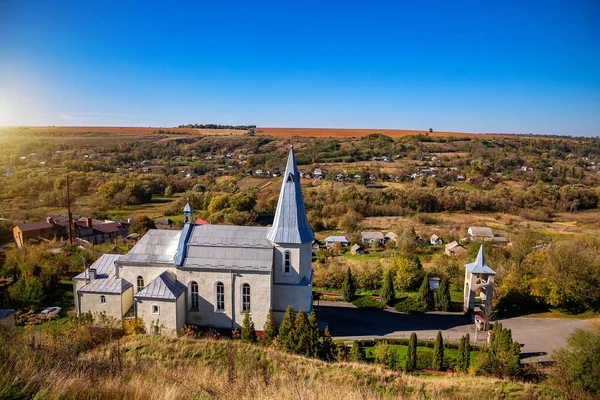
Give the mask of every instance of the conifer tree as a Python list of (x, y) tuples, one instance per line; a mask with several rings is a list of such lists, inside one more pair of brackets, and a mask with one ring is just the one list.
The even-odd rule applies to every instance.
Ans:
[(451, 302), (449, 282), (448, 283), (448, 279), (445, 275), (441, 281), (438, 289), (435, 295), (435, 309), (441, 311), (449, 311)]
[(323, 360), (330, 361), (334, 359), (334, 355), (333, 352), (334, 348), (334, 344), (331, 336), (330, 331), (327, 325), (324, 330), (323, 337), (321, 345), (321, 357)]
[(394, 280), (394, 276), (390, 268), (385, 273), (383, 278), (383, 282), (381, 292), (381, 300), (384, 304), (388, 305), (392, 305), (395, 299)]
[(352, 346), (349, 356), (350, 360), (357, 362), (361, 362), (365, 361), (366, 357), (365, 351), (358, 341), (355, 341)]
[(349, 302), (351, 302), (354, 296), (356, 289), (354, 279), (352, 275), (350, 267), (348, 267), (346, 275), (343, 282), (342, 288), (342, 292), (344, 301)]
[(270, 308), (268, 312), (266, 321), (263, 330), (263, 335), (261, 338), (261, 342), (268, 346), (271, 345), (277, 336), (277, 327), (272, 309)]
[(241, 333), (241, 339), (245, 342), (255, 342), (257, 338), (256, 336), (255, 327), (250, 315), (250, 312), (246, 312), (243, 322)]
[(434, 349), (432, 363), (432, 369), (440, 371), (444, 368), (444, 354), (443, 339), (442, 334), (440, 329), (437, 335), (435, 344)]
[(461, 337), (461, 339), (459, 344), (457, 360), (457, 370), (461, 372), (468, 372), (470, 364), (470, 350), (471, 352), (470, 337), (468, 333)]
[(424, 307), (425, 311), (429, 311), (433, 309), (434, 304), (433, 298), (433, 294), (429, 286), (429, 280), (427, 275), (425, 275), (419, 291), (419, 301)]
[(417, 367), (417, 335), (413, 332), (410, 336), (409, 343), (406, 360), (406, 366), (408, 370), (415, 370)]
[(318, 318), (316, 313), (314, 309), (310, 312), (309, 319), (308, 318), (310, 333), (309, 337), (310, 339), (310, 356), (314, 357), (318, 356), (320, 347), (319, 338), (320, 334), (318, 324)]
[(294, 330), (295, 352), (306, 356), (310, 356), (311, 348), (311, 343), (310, 338), (311, 332), (307, 314), (305, 310), (300, 310), (296, 316)]
[(281, 349), (289, 351), (293, 351), (295, 347), (294, 337), (295, 315), (294, 310), (292, 306), (288, 306), (281, 324), (279, 328), (279, 332), (277, 336), (277, 344)]

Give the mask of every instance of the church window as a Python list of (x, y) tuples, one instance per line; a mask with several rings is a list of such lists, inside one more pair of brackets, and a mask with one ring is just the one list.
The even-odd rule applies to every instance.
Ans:
[(225, 307), (225, 292), (224, 285), (221, 281), (216, 284), (216, 310), (219, 311), (224, 311)]
[(243, 284), (242, 287), (242, 312), (249, 312), (251, 307), (250, 286), (249, 284)]
[(284, 274), (288, 274), (291, 273), (291, 252), (288, 250), (284, 252), (284, 267), (283, 272)]
[(152, 314), (160, 314), (160, 309), (158, 305), (152, 305)]
[(190, 306), (191, 311), (198, 311), (199, 305), (198, 286), (197, 282), (193, 281), (190, 284), (190, 298), (191, 308)]
[(137, 290), (138, 292), (144, 289), (145, 285), (144, 286), (144, 281), (143, 277), (139, 276), (137, 278)]
[(100, 298), (100, 302), (101, 304), (105, 304), (106, 302), (106, 297), (103, 295), (101, 295)]

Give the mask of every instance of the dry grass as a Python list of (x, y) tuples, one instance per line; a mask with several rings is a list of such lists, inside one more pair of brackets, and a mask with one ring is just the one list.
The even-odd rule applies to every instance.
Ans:
[(354, 363), (329, 363), (288, 354), (272, 349), (233, 341), (201, 339), (188, 340), (151, 336), (136, 336), (111, 342), (77, 357), (53, 358), (46, 346), (34, 351), (20, 342), (5, 344), (0, 361), (0, 398), (87, 399), (190, 399), (336, 399), (433, 398), (470, 399), (477, 392), (485, 398), (550, 398), (554, 393), (544, 385), (524, 384), (489, 378), (466, 376), (412, 376), (373, 365)]
[[(389, 129), (345, 129), (323, 128), (265, 128), (259, 127), (257, 133), (261, 135), (281, 137), (321, 137), (344, 138), (353, 138), (362, 137), (374, 133), (381, 133), (393, 137), (400, 137), (426, 134), (426, 130), (411, 130)], [(435, 137), (446, 137), (450, 136), (457, 137), (478, 137), (482, 134), (474, 133), (446, 132), (433, 132), (428, 135)], [(502, 135), (493, 135), (497, 137)]]

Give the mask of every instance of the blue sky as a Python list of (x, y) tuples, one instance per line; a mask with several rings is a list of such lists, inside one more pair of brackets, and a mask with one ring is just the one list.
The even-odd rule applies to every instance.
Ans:
[(69, 125), (170, 126), (188, 122), (290, 127), (326, 127), (423, 129), (476, 132), (501, 132), (600, 135), (600, 3), (596, 0), (501, 1), (297, 1), (148, 2), (56, 0), (4, 0), (0, 2), (0, 125)]

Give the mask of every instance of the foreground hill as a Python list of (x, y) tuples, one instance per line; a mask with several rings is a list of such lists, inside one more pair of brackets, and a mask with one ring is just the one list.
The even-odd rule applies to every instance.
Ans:
[[(113, 341), (74, 357), (73, 351), (63, 354), (51, 346), (40, 346), (34, 350), (18, 341), (0, 346), (0, 398), (33, 398), (114, 399), (119, 398), (152, 399), (276, 399), (337, 399), (420, 398), (437, 398), (468, 399), (476, 397), (487, 398), (550, 398), (554, 395), (546, 386), (517, 383), (498, 379), (464, 376), (420, 376), (406, 375), (377, 366), (355, 363), (329, 363), (288, 354), (276, 350), (229, 340), (194, 339), (190, 340), (150, 336), (135, 336)], [(75, 336), (56, 339), (72, 346), (76, 346)]]

